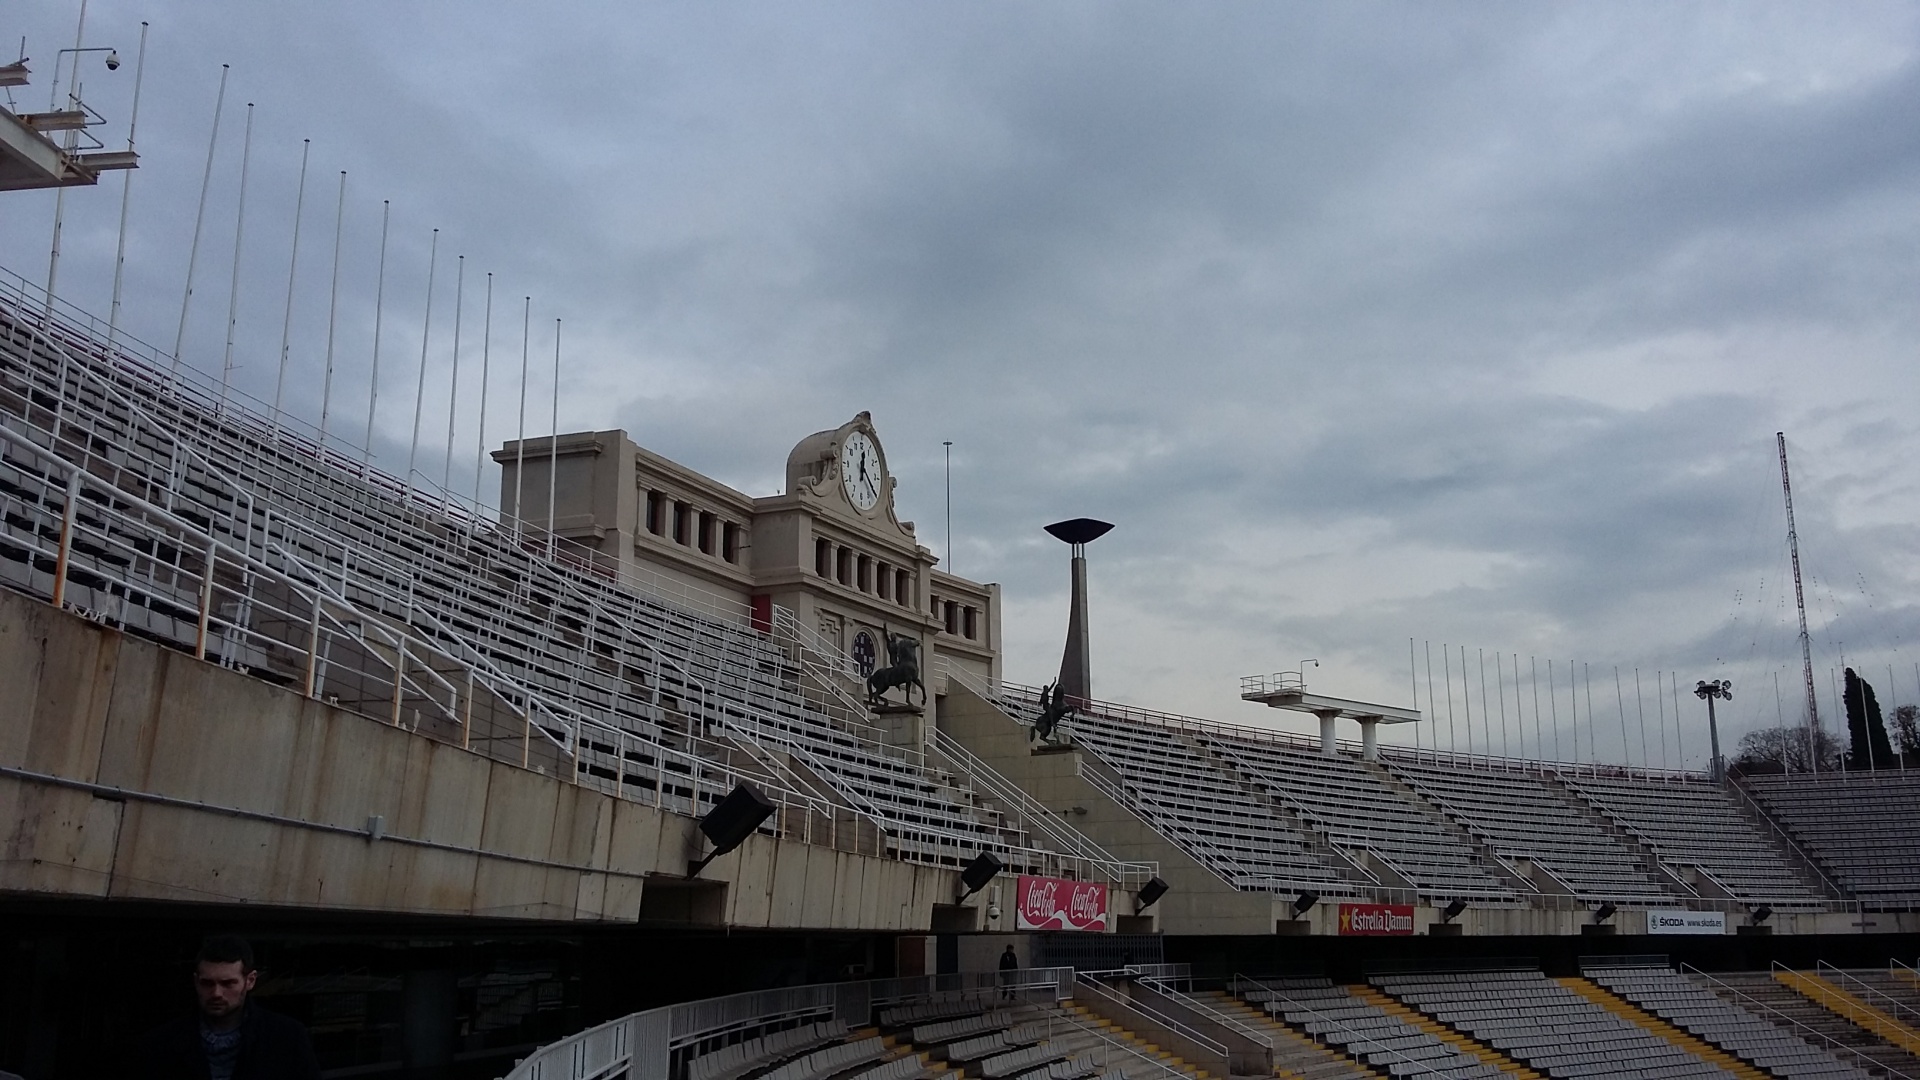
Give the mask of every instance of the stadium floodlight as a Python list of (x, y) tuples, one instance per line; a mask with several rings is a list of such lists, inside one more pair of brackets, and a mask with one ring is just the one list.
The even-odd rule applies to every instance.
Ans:
[(1595, 924), (1604, 923), (1612, 917), (1618, 910), (1615, 904), (1607, 901), (1594, 911), (1594, 920)]
[(1455, 899), (1442, 912), (1442, 923), (1450, 923), (1467, 909), (1465, 900)]
[(1135, 903), (1136, 914), (1142, 912), (1163, 897), (1170, 887), (1161, 877), (1155, 876), (1142, 886), (1136, 894)]
[(1715, 700), (1731, 700), (1731, 680), (1698, 681), (1695, 692), (1696, 696), (1707, 702), (1709, 710), (1709, 728), (1711, 748), (1710, 769), (1712, 777), (1716, 782), (1725, 780), (1725, 768), (1720, 749), (1715, 711)]
[(1303, 891), (1293, 902), (1293, 914), (1297, 917), (1303, 914), (1319, 902), (1319, 894), (1311, 891)]
[(1757, 926), (1765, 923), (1774, 913), (1773, 909), (1769, 906), (1763, 905), (1751, 911), (1751, 920), (1753, 924)]

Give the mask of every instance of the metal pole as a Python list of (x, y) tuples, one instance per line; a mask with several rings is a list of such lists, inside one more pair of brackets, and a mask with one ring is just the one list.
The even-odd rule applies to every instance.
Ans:
[(464, 254), (457, 257), (456, 302), (449, 400), (448, 431), (445, 453), (441, 491), (443, 499), (449, 498), (451, 461), (456, 433), (455, 423), (457, 404), (463, 309), (464, 281)]
[(208, 191), (210, 184), (229, 65), (223, 64), (214, 113), (196, 218), (191, 244), (176, 341), (173, 349), (170, 376), (177, 377), (193, 289), (193, 280), (202, 231)]
[(476, 443), (477, 449), (474, 488), (474, 508), (477, 516), (481, 505), (480, 497), (486, 459), (486, 441), (485, 430), (490, 368), (491, 302), (493, 287), (493, 275), (490, 271), (487, 275), (483, 336), (483, 362), (480, 389), (480, 403)]
[(943, 445), (945, 456), (945, 521), (947, 572), (956, 573), (952, 544), (951, 486), (951, 452), (952, 440), (944, 440)]
[(324, 459), (334, 367), (333, 363), (337, 317), (340, 254), (347, 172), (342, 170), (340, 175), (332, 265), (332, 277), (323, 382), (323, 396), (319, 427), (319, 444)]
[(304, 204), (304, 190), (311, 139), (304, 139), (302, 159), (297, 190), (295, 218), (290, 253), (288, 282), (283, 321), (283, 334), (273, 411), (274, 422), (277, 428), (280, 422), (285, 380), (290, 350), (290, 337), (291, 315), (294, 293), (302, 209)]
[(371, 445), (374, 437), (378, 390), (379, 366), (383, 324), (384, 281), (390, 217), (390, 200), (383, 200), (383, 214), (376, 291), (376, 308), (375, 331), (373, 345), (368, 418), (363, 456), (363, 470), (372, 461)]
[[(62, 186), (56, 190), (56, 207), (51, 241), (45, 305), (45, 313), (50, 324), (54, 299), (66, 189)], [(82, 49), (88, 0), (81, 0), (77, 22), (69, 92), (70, 101), (79, 108), (79, 89), (78, 70)], [(49, 109), (57, 108), (58, 58), (56, 53), (53, 84), (50, 88)], [(70, 130), (65, 139), (67, 149), (72, 150), (77, 146), (77, 133)]]
[(550, 559), (555, 556), (557, 538), (555, 533), (556, 521), (557, 470), (558, 452), (558, 400), (560, 388), (561, 342), (561, 319), (555, 318), (554, 373), (551, 424), (552, 434), (549, 447), (549, 490), (547, 524), (547, 554)]
[[(114, 348), (121, 305), (122, 287), (131, 184), (135, 170), (123, 170), (123, 195), (120, 213), (109, 323), (108, 348), (110, 352)], [(149, 24), (143, 20), (141, 27), (132, 104), (128, 130), (127, 147), (129, 154), (135, 151), (135, 136), (144, 70), (144, 56)]]
[(219, 404), (224, 409), (229, 387), (237, 314), (237, 301), (243, 238), (244, 210), (249, 173), (251, 126), (254, 104), (250, 102), (247, 106), (246, 120), (243, 133), (243, 155), (236, 215), (236, 227), (230, 289), (230, 298)]
[(411, 489), (414, 483), (414, 474), (424, 399), (424, 384), (428, 358), (434, 283), (437, 266), (437, 241), (439, 229), (435, 228), (432, 232), (430, 247), (430, 262), (424, 311), (422, 344), (416, 391), (416, 402), (407, 468), (404, 478), (406, 485)]
[(205, 553), (204, 572), (200, 590), (198, 620), (196, 636), (195, 657), (202, 660), (206, 659), (208, 631), (211, 613), (213, 588), (217, 554), (217, 546), (210, 542)]
[(304, 683), (304, 696), (310, 699), (314, 696), (321, 644), (322, 593), (316, 589), (314, 597), (313, 608), (310, 624), (310, 643), (308, 663)]
[(529, 361), (530, 333), (530, 295), (525, 300), (523, 308), (523, 332), (522, 377), (520, 383), (519, 414), (519, 425), (516, 447), (515, 487), (513, 505), (514, 528), (516, 536), (523, 536), (522, 499), (524, 483), (525, 435), (525, 411)]
[(1777, 432), (1776, 436), (1784, 502), (1788, 528), (1788, 537), (1798, 619), (1808, 717), (1809, 739), (1813, 751), (1810, 755), (1810, 767), (1816, 775), (1819, 771), (1819, 737), (1820, 725), (1804, 600), (1802, 576), (1792, 501), (1787, 448), (1783, 432)]
[(75, 526), (81, 486), (81, 475), (77, 470), (70, 475), (66, 491), (59, 545), (54, 573), (52, 604), (57, 609), (63, 608), (72, 544), (72, 536)]

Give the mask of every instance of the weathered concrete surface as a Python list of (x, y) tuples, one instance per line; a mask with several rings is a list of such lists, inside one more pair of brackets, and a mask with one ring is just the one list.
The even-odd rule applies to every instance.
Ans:
[[(0, 892), (553, 920), (635, 920), (649, 885), (683, 884), (688, 862), (703, 850), (696, 820), (573, 785), (369, 719), (93, 624), (17, 594), (0, 592), (0, 783)], [(723, 923), (735, 927), (927, 930), (934, 905), (955, 895), (957, 873), (758, 835), (703, 870), (701, 882), (724, 887)], [(384, 818), (385, 839), (371, 840), (365, 832), (371, 816)]]

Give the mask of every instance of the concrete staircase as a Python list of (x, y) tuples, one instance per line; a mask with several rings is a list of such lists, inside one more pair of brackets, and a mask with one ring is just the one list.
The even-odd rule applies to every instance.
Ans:
[(1130, 1031), (1104, 1018), (1095, 1015), (1077, 1002), (1062, 1002), (1062, 1009), (1075, 1021), (1136, 1050), (1145, 1057), (1155, 1060), (1176, 1071), (1203, 1080), (1230, 1080), (1225, 1077), (1215, 1077)]
[(1910, 1054), (1920, 1054), (1920, 1032), (1874, 1004), (1865, 997), (1833, 981), (1813, 974), (1777, 968), (1773, 973), (1775, 981), (1795, 991), (1846, 1020)]
[[(1768, 972), (1725, 972), (1714, 975), (1720, 985), (1707, 984), (1709, 988), (1735, 1004), (1748, 1008), (1764, 1018), (1793, 1030), (1783, 1019), (1802, 1025), (1865, 1057), (1879, 1067), (1881, 1074), (1896, 1073), (1907, 1076), (1920, 1076), (1920, 1057), (1889, 1043), (1775, 979)], [(1753, 1002), (1765, 1008), (1752, 1008)]]
[(1770, 1074), (1732, 1055), (1718, 1047), (1676, 1027), (1584, 978), (1563, 977), (1555, 980), (1562, 986), (1618, 1017), (1650, 1032), (1688, 1053), (1707, 1061), (1743, 1080), (1772, 1080)]
[(1315, 1042), (1312, 1038), (1224, 991), (1197, 992), (1194, 996), (1220, 1011), (1272, 1035), (1276, 1076), (1290, 1080), (1368, 1080), (1386, 1075), (1335, 1049)]
[(1498, 1069), (1517, 1080), (1548, 1080), (1546, 1075), (1509, 1058), (1496, 1049), (1469, 1037), (1425, 1014), (1411, 1008), (1372, 986), (1349, 986), (1345, 989), (1352, 996), (1409, 1025), (1424, 1031), (1445, 1043), (1462, 1055)]

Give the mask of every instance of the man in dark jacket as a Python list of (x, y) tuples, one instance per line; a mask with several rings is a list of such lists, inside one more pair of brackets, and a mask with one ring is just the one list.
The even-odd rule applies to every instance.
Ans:
[(239, 937), (224, 935), (205, 939), (195, 962), (194, 983), (199, 1006), (198, 1017), (162, 1026), (146, 1036), (136, 1069), (150, 1080), (318, 1080), (319, 1069), (305, 1028), (294, 1020), (267, 1011), (247, 1000), (259, 976), (249, 944)]

